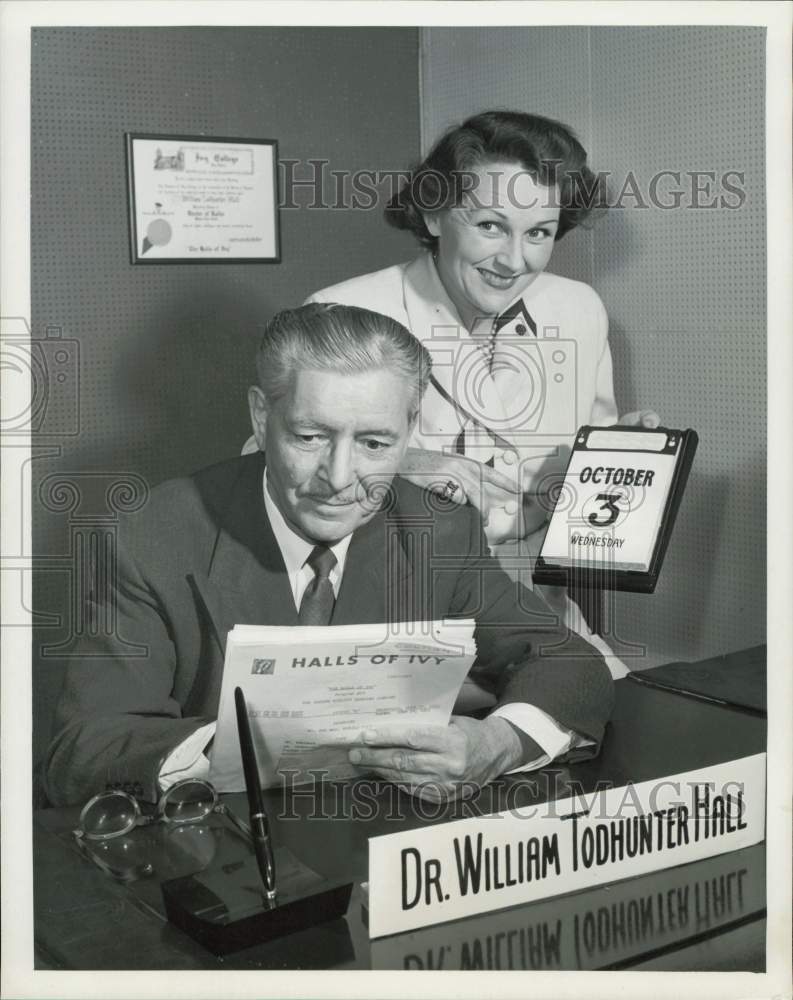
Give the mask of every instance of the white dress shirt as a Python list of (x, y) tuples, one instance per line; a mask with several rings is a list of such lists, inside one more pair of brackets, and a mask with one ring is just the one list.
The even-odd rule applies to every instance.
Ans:
[[(264, 502), (269, 521), (282, 555), (284, 561), (296, 607), (298, 611), (305, 590), (315, 575), (313, 570), (306, 562), (315, 546), (301, 537), (291, 528), (274, 501), (267, 486), (267, 473), (265, 468), (263, 480)], [(337, 599), (352, 534), (329, 547), (338, 561), (328, 576)]]
[[(529, 736), (545, 751), (541, 756), (514, 769), (511, 773), (543, 767), (556, 757), (572, 748), (587, 742), (573, 732), (564, 729), (544, 711), (527, 703), (510, 703), (497, 708), (490, 714), (504, 719)], [(298, 610), (304, 592), (315, 572), (305, 563), (315, 546), (301, 537), (291, 528), (274, 501), (267, 486), (267, 474), (265, 469), (263, 480), (264, 503), (271, 527), (284, 561), (295, 604)], [(207, 778), (209, 771), (209, 760), (204, 751), (214, 736), (216, 723), (212, 722), (199, 729), (176, 747), (163, 763), (159, 775), (160, 790), (164, 791), (177, 781), (187, 778)], [(330, 573), (330, 581), (337, 598), (352, 534), (331, 546), (337, 561)]]

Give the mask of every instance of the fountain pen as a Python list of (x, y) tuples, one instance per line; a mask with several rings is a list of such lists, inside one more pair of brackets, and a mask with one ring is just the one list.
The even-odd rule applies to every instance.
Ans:
[(251, 831), (255, 855), (264, 886), (267, 903), (273, 903), (276, 898), (275, 862), (271, 843), (268, 818), (265, 811), (258, 769), (244, 694), (240, 687), (235, 687), (235, 704), (243, 770), (249, 806)]

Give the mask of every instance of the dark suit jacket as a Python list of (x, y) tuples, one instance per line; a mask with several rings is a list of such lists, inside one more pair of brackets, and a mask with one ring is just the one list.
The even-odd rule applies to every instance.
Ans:
[[(166, 756), (194, 730), (217, 716), (226, 634), (234, 624), (299, 625), (281, 554), (267, 518), (262, 495), (263, 455), (255, 454), (210, 467), (189, 478), (169, 481), (154, 489), (146, 507), (120, 524), (116, 572), (101, 609), (110, 635), (88, 639), (68, 670), (56, 720), (57, 731), (45, 763), (45, 792), (54, 805), (80, 802), (108, 787), (121, 787), (151, 801), (157, 798), (157, 775)], [(526, 700), (599, 745), (612, 704), (612, 681), (603, 660), (583, 639), (557, 626), (546, 607), (532, 593), (511, 581), (489, 554), (476, 510), (449, 504), (397, 477), (377, 515), (353, 535), (331, 624), (345, 624), (475, 617), (478, 655), (473, 672), (478, 681), (496, 692), (500, 704)]]

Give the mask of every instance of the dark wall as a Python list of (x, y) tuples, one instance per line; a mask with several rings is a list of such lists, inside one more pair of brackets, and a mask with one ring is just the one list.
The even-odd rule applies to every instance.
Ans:
[[(379, 209), (310, 209), (314, 191), (302, 188), (294, 196), (300, 208), (281, 210), (281, 264), (131, 266), (129, 261), (124, 132), (144, 132), (277, 139), (281, 160), (325, 159), (328, 203), (336, 199), (329, 171), (402, 170), (417, 158), (419, 137), (417, 28), (254, 28), (34, 29), (32, 48), (32, 228), (32, 329), (34, 338), (61, 337), (57, 361), (52, 343), (44, 347), (50, 393), (42, 405), (39, 443), (47, 451), (32, 462), (34, 550), (40, 561), (34, 588), (34, 607), (40, 627), (34, 640), (35, 755), (39, 756), (49, 731), (52, 708), (75, 630), (93, 625), (80, 620), (76, 550), (112, 538), (117, 511), (138, 503), (151, 485), (237, 453), (250, 431), (244, 392), (251, 381), (258, 328), (278, 309), (299, 304), (313, 289), (408, 258), (414, 251), (411, 239), (384, 226)], [(303, 178), (311, 168), (298, 166), (295, 175)]]

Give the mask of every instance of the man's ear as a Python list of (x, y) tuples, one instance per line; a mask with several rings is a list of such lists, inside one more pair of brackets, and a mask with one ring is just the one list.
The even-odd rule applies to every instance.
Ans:
[(269, 409), (268, 401), (262, 389), (258, 386), (251, 386), (248, 391), (248, 401), (253, 433), (260, 451), (264, 451), (265, 443), (267, 416)]

